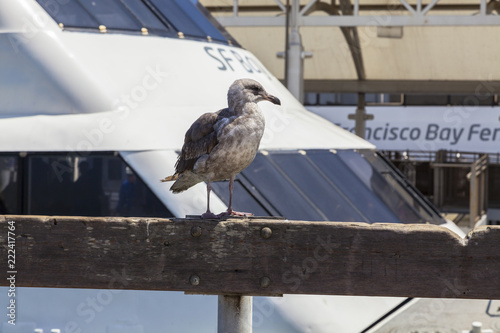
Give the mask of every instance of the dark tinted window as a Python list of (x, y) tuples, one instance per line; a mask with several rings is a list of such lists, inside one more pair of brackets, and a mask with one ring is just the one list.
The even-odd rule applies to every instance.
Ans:
[[(372, 192), (379, 197), (392, 212), (397, 216), (400, 221), (411, 223), (423, 223), (427, 221), (416, 212), (407, 200), (412, 197), (401, 191), (398, 185), (387, 170), (377, 170), (364, 156), (352, 151), (340, 151), (339, 155), (342, 159)], [(374, 156), (375, 152), (366, 154)]]
[(438, 94), (432, 94), (434, 95), (429, 94), (423, 95), (425, 94), (404, 94), (404, 105), (445, 105), (449, 104), (448, 95)]
[(0, 156), (0, 214), (15, 214), (19, 212), (20, 208), (20, 195), (21, 193), (19, 185), (20, 182), (19, 165), (18, 157), (13, 155), (9, 156)]
[(31, 214), (54, 215), (87, 216), (142, 216), (169, 217), (173, 216), (133, 171), (118, 157), (111, 154), (96, 154), (81, 156), (74, 154), (29, 154), (25, 157), (0, 156), (0, 214)]
[(136, 18), (140, 22), (142, 27), (146, 27), (149, 32), (163, 32), (167, 31), (166, 26), (151, 10), (150, 8), (146, 6), (143, 2), (135, 0), (121, 0), (122, 2), (127, 8)]
[(438, 217), (440, 218), (440, 213), (430, 202), (427, 198), (420, 193), (415, 186), (410, 183), (403, 175), (384, 155), (377, 153), (371, 153), (366, 155), (367, 160), (374, 166), (395, 189), (404, 199), (409, 206), (425, 221), (429, 221), (430, 222), (434, 220)]
[(214, 40), (226, 43), (230, 40), (234, 45), (238, 45), (226, 31), (219, 25), (214, 25), (210, 15), (200, 4), (196, 5), (187, 0), (69, 0), (62, 3), (49, 0), (36, 0), (40, 5), (48, 12), (57, 23), (62, 23), (65, 28), (78, 28), (96, 30), (102, 25), (106, 27), (107, 32), (119, 31), (123, 32), (130, 31), (141, 34), (143, 28), (147, 29), (149, 34), (177, 36), (177, 32), (182, 32), (185, 37), (199, 38), (206, 40), (209, 35)]
[(242, 174), (262, 195), (281, 215), (291, 219), (308, 220), (324, 220), (324, 215), (313, 206), (311, 200), (307, 200), (303, 193), (298, 189), (295, 183), (289, 181), (289, 176), (284, 173), (273, 165), (267, 156), (258, 154), (253, 162)]
[(99, 25), (98, 21), (88, 12), (84, 8), (78, 1), (70, 1), (60, 4), (51, 0), (38, 0), (38, 3), (55, 19), (57, 23), (61, 23), (65, 26), (70, 27), (75, 27), (92, 28), (97, 29)]
[(298, 154), (274, 154), (269, 156), (278, 168), (282, 171), (302, 194), (304, 200), (308, 201), (318, 214), (322, 216), (323, 220), (330, 220), (330, 217), (335, 217), (340, 221), (369, 221), (367, 217), (363, 216), (360, 211), (356, 208), (329, 178), (321, 171), (307, 155), (304, 155)]
[(365, 217), (367, 221), (374, 222), (399, 222), (395, 215), (390, 211), (386, 209), (380, 209), (385, 205), (378, 196), (374, 195), (371, 189), (365, 186), (361, 179), (342, 161), (338, 154), (319, 152), (308, 152), (307, 155), (328, 178), (332, 184), (336, 187), (338, 191), (343, 193), (351, 203), (357, 203), (353, 209), (357, 209)]
[[(283, 216), (289, 219), (343, 221), (409, 223), (423, 223), (428, 222), (438, 224), (443, 222), (438, 212), (413, 188), (386, 161), (373, 151), (361, 153), (350, 150), (341, 151), (312, 150), (308, 151), (288, 152), (277, 151), (264, 154), (259, 153), (252, 164), (239, 175), (240, 183), (234, 191), (234, 198), (241, 196), (248, 199), (233, 202), (233, 209), (250, 212), (258, 205), (273, 216)], [(214, 187), (215, 192), (227, 202), (228, 196), (228, 188)]]
[(79, 0), (86, 10), (97, 19), (98, 22), (110, 29), (132, 30), (139, 31), (141, 27), (140, 23), (134, 18), (130, 12), (120, 1), (114, 0)]
[(495, 103), (495, 94), (492, 92), (485, 91), (487, 92), (481, 93), (461, 95), (450, 95), (450, 100), (449, 105), (457, 105), (461, 106), (474, 107), (479, 105), (486, 106), (493, 106), (499, 102)]
[(208, 36), (216, 40), (222, 41), (226, 41), (226, 39), (221, 32), (218, 31), (203, 14), (196, 7), (191, 1), (181, 0), (173, 0), (169, 1), (159, 0), (150, 0), (155, 6), (167, 19), (177, 31), (183, 32), (184, 35), (193, 37), (204, 38)]

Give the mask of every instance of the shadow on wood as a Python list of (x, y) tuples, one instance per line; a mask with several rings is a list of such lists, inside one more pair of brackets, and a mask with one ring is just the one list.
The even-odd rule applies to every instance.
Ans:
[[(465, 241), (446, 228), (433, 225), (369, 224), (357, 223), (286, 221), (259, 219), (230, 219), (223, 221), (187, 219), (56, 217), (37, 216), (0, 216), (0, 257), (7, 258), (8, 221), (15, 221), (17, 286), (77, 288), (95, 288), (184, 291), (190, 293), (257, 295), (312, 294), (500, 299), (500, 226), (482, 227), (473, 231)], [(4, 258), (1, 271), (5, 274), (9, 270)], [(5, 276), (0, 284), (5, 286), (8, 282)]]

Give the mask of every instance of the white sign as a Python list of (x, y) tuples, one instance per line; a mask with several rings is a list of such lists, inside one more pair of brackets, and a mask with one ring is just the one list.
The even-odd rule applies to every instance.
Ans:
[[(462, 106), (438, 107), (427, 107), (417, 106), (413, 107), (367, 106), (366, 113), (374, 115), (374, 119), (366, 121), (366, 132), (365, 139), (376, 145), (378, 149), (387, 150), (409, 150), (432, 151), (443, 149), (456, 151), (500, 153), (500, 107), (481, 107), (477, 106), (471, 107)], [(355, 113), (356, 106), (329, 107), (306, 107), (311, 111), (354, 133), (355, 121), (348, 119), (348, 115)]]

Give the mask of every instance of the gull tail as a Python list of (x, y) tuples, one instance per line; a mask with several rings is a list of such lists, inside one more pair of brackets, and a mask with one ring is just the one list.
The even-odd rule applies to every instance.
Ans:
[(175, 180), (174, 184), (171, 186), (170, 190), (174, 193), (178, 193), (182, 192), (199, 183), (203, 181), (199, 176), (189, 171), (185, 171), (181, 174), (176, 174), (172, 176), (164, 178), (162, 182), (168, 181)]
[(174, 175), (166, 177), (167, 178), (161, 179), (161, 182), (165, 182), (177, 180), (178, 176), (179, 176), (178, 174), (174, 174)]

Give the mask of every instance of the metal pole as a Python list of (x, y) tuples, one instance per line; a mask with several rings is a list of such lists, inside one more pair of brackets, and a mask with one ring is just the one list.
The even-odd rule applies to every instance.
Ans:
[(477, 161), (472, 163), (471, 167), (470, 178), (470, 200), (469, 207), (470, 205), (469, 213), (469, 217), (470, 221), (469, 226), (472, 230), (476, 221), (478, 214), (478, 199), (479, 191), (477, 185), (477, 175), (476, 171), (477, 165)]
[(252, 296), (240, 296), (218, 295), (218, 318), (217, 333), (252, 333)]
[(239, 5), (238, 0), (233, 0), (233, 17), (237, 17), (238, 15), (239, 9)]
[(286, 71), (287, 82), (286, 82), (288, 90), (301, 102), (303, 101), (303, 48), (299, 28), (299, 10), (300, 4), (299, 0), (292, 0), (289, 22), (290, 26), (289, 38), (287, 53), (287, 67)]
[(289, 20), (290, 14), (290, 6), (289, 1), (291, 0), (287, 0), (286, 5), (286, 16), (285, 45), (285, 50), (284, 54), (285, 56), (284, 81), (286, 86), (288, 87), (288, 69), (289, 49), (289, 32), (290, 24)]

